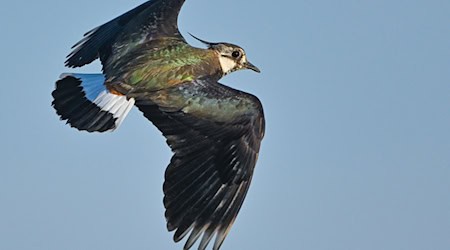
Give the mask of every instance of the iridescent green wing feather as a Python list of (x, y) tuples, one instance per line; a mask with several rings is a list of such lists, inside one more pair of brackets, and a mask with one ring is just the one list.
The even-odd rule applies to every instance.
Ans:
[(185, 0), (150, 0), (126, 13), (86, 33), (83, 39), (73, 46), (73, 52), (69, 54), (66, 62), (66, 66), (73, 67), (80, 67), (91, 62), (99, 57), (104, 64), (112, 55), (120, 55), (128, 51), (139, 44), (145, 43), (162, 38), (168, 38), (181, 42), (185, 42), (179, 31), (177, 24), (177, 19), (180, 10)]
[(200, 49), (192, 47), (184, 43), (172, 43), (174, 42), (161, 39), (157, 47), (150, 43), (144, 44), (138, 49), (129, 52), (120, 59), (110, 63), (104, 67), (108, 82), (115, 83), (126, 84), (136, 92), (144, 91), (145, 92), (159, 90), (183, 83), (192, 81), (201, 77), (217, 75), (220, 73), (220, 65), (218, 65), (217, 55), (212, 50)]
[(248, 190), (258, 156), (261, 141), (264, 134), (264, 119), (262, 107), (258, 99), (251, 95), (230, 88), (220, 84), (211, 79), (202, 79), (176, 87), (155, 92), (133, 96), (137, 100), (137, 105), (147, 118), (154, 123), (167, 139), (168, 144), (174, 153), (165, 175), (164, 192), (164, 204), (166, 208), (167, 227), (171, 231), (175, 231), (174, 240), (178, 242), (190, 233), (185, 245), (185, 249), (189, 249), (201, 237), (199, 249), (204, 250), (215, 235), (214, 249), (219, 249), (230, 229), (241, 207)]

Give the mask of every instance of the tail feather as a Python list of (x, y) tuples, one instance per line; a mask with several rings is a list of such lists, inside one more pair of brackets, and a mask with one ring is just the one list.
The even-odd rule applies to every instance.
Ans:
[(62, 120), (67, 120), (67, 123), (79, 130), (91, 132), (99, 132), (112, 131), (119, 127), (135, 103), (134, 99), (127, 99), (127, 97), (110, 93), (106, 88), (104, 84), (105, 79), (102, 74), (62, 74), (60, 79), (56, 83), (56, 88), (52, 93), (54, 100), (52, 104), (58, 114)]

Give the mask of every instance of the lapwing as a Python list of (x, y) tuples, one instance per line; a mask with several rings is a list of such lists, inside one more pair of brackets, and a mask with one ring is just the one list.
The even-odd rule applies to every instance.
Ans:
[(134, 105), (162, 132), (174, 154), (166, 170), (163, 188), (165, 212), (168, 231), (174, 231), (174, 241), (178, 242), (189, 235), (183, 249), (190, 249), (201, 236), (198, 249), (204, 250), (215, 236), (213, 250), (219, 249), (233, 224), (247, 194), (251, 181), (265, 129), (265, 123), (262, 105), (258, 98), (253, 95), (229, 87), (217, 82), (224, 76), (237, 70), (248, 69), (260, 72), (258, 68), (248, 61), (245, 51), (241, 47), (228, 43), (212, 43), (193, 37), (205, 44), (208, 48), (197, 48), (188, 44), (178, 29), (177, 19), (184, 0), (150, 0), (118, 17), (86, 33), (81, 41), (75, 44), (65, 63), (67, 67), (76, 68), (90, 63), (99, 58), (102, 64), (102, 73), (96, 74), (65, 73), (61, 75), (52, 94), (54, 99), (52, 104), (60, 118), (78, 130), (90, 132), (112, 131), (118, 128)]

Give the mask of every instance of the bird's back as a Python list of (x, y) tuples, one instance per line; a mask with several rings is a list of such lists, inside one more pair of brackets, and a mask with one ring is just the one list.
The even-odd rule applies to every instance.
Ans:
[(108, 61), (104, 63), (104, 72), (107, 77), (105, 81), (113, 86), (118, 83), (129, 90), (131, 89), (135, 92), (142, 92), (153, 91), (168, 88), (185, 82), (189, 82), (207, 76), (220, 78), (222, 73), (220, 67), (217, 55), (213, 50), (196, 48), (178, 40), (170, 39), (159, 39), (148, 43), (138, 44), (130, 49), (123, 55), (118, 54), (111, 57)]

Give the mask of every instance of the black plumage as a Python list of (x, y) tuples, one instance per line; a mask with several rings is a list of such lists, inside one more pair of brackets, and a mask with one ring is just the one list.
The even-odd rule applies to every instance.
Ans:
[(56, 82), (56, 89), (52, 92), (53, 100), (52, 104), (58, 114), (61, 118), (61, 120), (67, 120), (67, 123), (79, 130), (91, 132), (104, 132), (115, 128), (117, 119), (109, 112), (103, 110), (87, 98), (85, 93), (83, 91), (80, 80), (72, 76), (68, 76), (61, 79)]
[[(174, 154), (165, 172), (165, 181), (163, 187), (168, 231), (174, 231), (174, 241), (178, 242), (188, 235), (184, 249), (189, 249), (199, 240), (199, 250), (204, 250), (215, 236), (213, 250), (219, 249), (233, 224), (247, 194), (252, 178), (265, 128), (263, 109), (257, 97), (217, 83), (221, 77), (236, 70), (249, 69), (259, 72), (258, 68), (248, 61), (243, 48), (229, 43), (210, 43), (200, 40), (208, 45), (208, 49), (195, 48), (187, 44), (178, 29), (177, 19), (184, 0), (150, 0), (126, 13), (86, 33), (83, 39), (73, 46), (73, 51), (67, 57), (66, 66), (75, 68), (88, 64), (99, 58), (103, 66), (102, 80), (99, 84), (103, 92), (98, 92), (97, 83), (91, 76), (83, 76), (86, 81), (84, 87), (75, 77), (66, 77), (56, 83), (56, 89), (52, 94), (55, 99), (52, 104), (61, 118), (80, 130), (101, 132), (114, 129), (124, 118), (133, 104), (162, 132)], [(95, 98), (102, 93), (109, 95), (102, 102)], [(90, 100), (83, 91), (89, 92)]]
[[(189, 249), (203, 233), (199, 249), (204, 249), (215, 234), (214, 249), (218, 249), (224, 240), (240, 209), (249, 187), (258, 155), (261, 140), (264, 134), (264, 117), (261, 104), (257, 98), (249, 94), (238, 91), (205, 78), (204, 80), (186, 84), (186, 88), (173, 88), (169, 95), (182, 98), (182, 106), (172, 106), (162, 103), (152, 103), (148, 101), (153, 98), (135, 96), (137, 101), (136, 105), (153, 124), (163, 133), (174, 154), (166, 171), (163, 189), (165, 194), (164, 201), (168, 230), (175, 231), (174, 240), (179, 241), (190, 233), (184, 249)], [(187, 110), (198, 103), (202, 103), (201, 110), (215, 109), (218, 114), (207, 117), (203, 116), (195, 110), (191, 113)], [(234, 98), (235, 105), (221, 105), (220, 101)], [(227, 113), (227, 121), (221, 120), (221, 113)], [(213, 103), (210, 108), (207, 103)]]
[(154, 40), (159, 37), (170, 37), (185, 41), (179, 32), (177, 22), (178, 14), (185, 0), (153, 0), (146, 2), (114, 19), (86, 33), (83, 39), (73, 46), (73, 50), (67, 57), (66, 66), (75, 68), (88, 64), (98, 58), (105, 63), (111, 55), (119, 53), (119, 50), (126, 50), (129, 46), (133, 46), (136, 41), (148, 40), (146, 41)]

